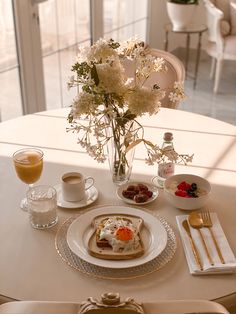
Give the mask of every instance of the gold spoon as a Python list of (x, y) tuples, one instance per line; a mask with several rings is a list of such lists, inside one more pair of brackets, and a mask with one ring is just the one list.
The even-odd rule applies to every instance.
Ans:
[(203, 221), (201, 217), (198, 213), (193, 212), (193, 213), (190, 214), (188, 219), (189, 221), (190, 226), (198, 230), (200, 236), (205, 250), (209, 261), (211, 265), (214, 265), (214, 263), (210, 255), (205, 241), (202, 233), (200, 229), (203, 227)]

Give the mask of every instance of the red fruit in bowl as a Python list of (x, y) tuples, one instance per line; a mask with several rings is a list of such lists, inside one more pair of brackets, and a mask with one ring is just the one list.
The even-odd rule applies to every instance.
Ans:
[(191, 188), (191, 185), (184, 181), (183, 181), (177, 186), (178, 190), (182, 190), (185, 191)]
[(182, 190), (177, 190), (175, 193), (176, 196), (184, 197), (188, 197), (188, 193), (186, 191)]

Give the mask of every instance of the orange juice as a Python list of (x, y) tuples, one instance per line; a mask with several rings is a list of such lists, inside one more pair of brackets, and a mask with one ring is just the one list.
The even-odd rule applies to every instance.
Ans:
[(20, 152), (15, 156), (14, 161), (15, 169), (18, 176), (22, 181), (28, 184), (32, 184), (36, 182), (40, 177), (42, 172), (43, 166), (43, 160), (42, 156), (39, 152), (35, 151), (30, 151), (25, 150), (24, 152)]

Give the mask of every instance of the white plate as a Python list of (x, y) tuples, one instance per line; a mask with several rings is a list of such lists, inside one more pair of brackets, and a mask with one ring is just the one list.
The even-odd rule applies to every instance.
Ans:
[(164, 181), (162, 187), (158, 182), (158, 176), (154, 176), (151, 180), (153, 184), (159, 188), (163, 189), (164, 187)]
[[(94, 265), (104, 267), (120, 269), (132, 267), (144, 264), (154, 259), (165, 249), (167, 242), (167, 233), (161, 222), (154, 216), (142, 210), (125, 206), (112, 206), (105, 206), (96, 208), (92, 210), (88, 211), (81, 215), (75, 220), (72, 223), (69, 227), (67, 233), (67, 243), (72, 252), (82, 259)], [(105, 260), (90, 256), (87, 250), (88, 241), (94, 231), (94, 230), (91, 224), (93, 220), (96, 216), (104, 214), (127, 214), (139, 216), (143, 219), (144, 223), (140, 233), (144, 246), (145, 252), (141, 257), (130, 260)]]
[(65, 201), (62, 196), (61, 184), (60, 186), (60, 184), (54, 187), (57, 191), (57, 206), (64, 208), (72, 209), (81, 208), (85, 207), (93, 203), (98, 197), (98, 193), (97, 189), (93, 186), (88, 189), (85, 193), (86, 197), (82, 200), (77, 202), (73, 202)]
[[(155, 186), (145, 182), (130, 181), (118, 187), (116, 192), (118, 197), (119, 198), (125, 202), (125, 203), (135, 205), (144, 205), (152, 202), (157, 198), (159, 194), (158, 190)], [(122, 191), (126, 189), (129, 185), (136, 185), (138, 184), (143, 184), (147, 186), (149, 190), (153, 192), (153, 196), (146, 201), (147, 202), (137, 203), (133, 200), (126, 198), (122, 195)]]

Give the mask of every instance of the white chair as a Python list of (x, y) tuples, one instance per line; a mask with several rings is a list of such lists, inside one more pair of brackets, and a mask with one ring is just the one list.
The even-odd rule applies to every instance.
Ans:
[(234, 23), (236, 23), (236, 10), (230, 0), (203, 0), (206, 10), (206, 15), (208, 30), (208, 42), (206, 50), (207, 52), (212, 58), (211, 78), (215, 77), (214, 78), (214, 93), (218, 92), (219, 85), (222, 68), (223, 64), (223, 60), (236, 60), (236, 32), (235, 28)]
[(91, 297), (82, 304), (82, 307), (80, 303), (56, 302), (24, 301), (11, 302), (0, 305), (0, 314), (83, 314), (87, 313), (112, 314), (114, 313), (119, 314), (154, 314), (158, 313), (165, 314), (203, 313), (205, 314), (209, 313), (222, 314), (229, 314), (229, 312), (221, 305), (215, 302), (202, 300), (181, 300), (159, 301), (151, 303), (150, 302), (141, 304), (136, 302), (131, 298), (128, 298), (123, 301), (120, 301), (119, 294), (104, 294), (107, 295), (115, 296), (115, 303), (111, 302), (114, 297), (109, 297), (109, 302), (106, 302), (107, 298), (104, 300), (103, 294), (101, 300), (97, 300)]
[[(164, 58), (166, 62), (167, 72), (165, 73), (152, 73), (145, 83), (144, 86), (153, 86), (154, 84), (158, 84), (162, 90), (166, 91), (166, 94), (162, 101), (162, 107), (171, 108), (177, 108), (180, 103), (175, 103), (170, 102), (168, 96), (172, 89), (175, 81), (184, 84), (185, 76), (185, 69), (183, 64), (177, 57), (170, 53), (162, 50), (154, 49), (150, 49), (150, 53), (155, 56), (160, 58)], [(124, 63), (126, 74), (130, 77), (132, 77), (134, 72), (134, 68), (131, 61), (126, 60)]]

